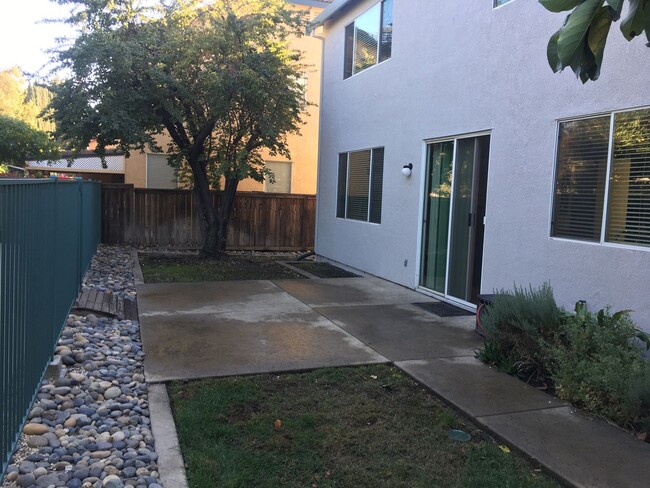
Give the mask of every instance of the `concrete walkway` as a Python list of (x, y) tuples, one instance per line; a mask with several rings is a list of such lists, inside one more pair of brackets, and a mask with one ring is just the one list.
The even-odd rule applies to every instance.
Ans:
[(321, 367), (391, 362), (499, 438), (532, 458), (569, 485), (584, 487), (650, 487), (650, 445), (635, 440), (628, 434), (601, 421), (588, 419), (565, 404), (511, 377), (489, 368), (474, 358), (474, 350), (483, 343), (473, 331), (473, 317), (440, 318), (412, 304), (434, 300), (376, 277), (334, 279), (266, 281), (189, 284), (137, 284), (142, 337), (146, 354), (145, 373), (149, 383), (212, 376), (292, 371)]

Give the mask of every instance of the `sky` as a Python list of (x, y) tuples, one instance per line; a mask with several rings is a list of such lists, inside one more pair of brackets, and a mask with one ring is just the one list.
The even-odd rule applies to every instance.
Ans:
[[(1, 7), (0, 22), (0, 71), (17, 65), (26, 73), (36, 73), (48, 60), (48, 55), (44, 51), (55, 46), (57, 37), (65, 37), (71, 28), (63, 24), (43, 24), (38, 21), (49, 18), (59, 18), (67, 16), (70, 7), (58, 5), (48, 0), (0, 0)], [(45, 75), (48, 70), (41, 70), (41, 75)]]

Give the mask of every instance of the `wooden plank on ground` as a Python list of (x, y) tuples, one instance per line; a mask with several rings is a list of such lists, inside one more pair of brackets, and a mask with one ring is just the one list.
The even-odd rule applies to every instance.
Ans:
[(117, 305), (116, 316), (120, 319), (124, 319), (124, 301), (122, 298), (118, 298), (117, 301)]
[(89, 293), (86, 301), (83, 307), (81, 308), (92, 309), (93, 309), (97, 296), (98, 292), (96, 289), (92, 289)]
[(102, 312), (106, 313), (110, 313), (110, 303), (112, 298), (112, 294), (104, 293), (104, 298), (102, 302), (101, 309)]
[(117, 303), (118, 299), (116, 295), (111, 295), (111, 298), (109, 308), (109, 313), (114, 316), (117, 316)]
[(98, 291), (96, 297), (96, 299), (92, 307), (91, 306), (92, 309), (97, 311), (101, 311), (101, 307), (103, 300), (104, 296), (104, 292)]

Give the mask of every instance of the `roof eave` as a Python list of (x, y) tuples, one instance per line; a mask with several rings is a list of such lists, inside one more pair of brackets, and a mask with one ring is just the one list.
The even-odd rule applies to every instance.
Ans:
[(327, 21), (334, 17), (341, 10), (346, 7), (355, 0), (334, 0), (331, 4), (320, 13), (309, 25), (307, 31), (309, 33), (313, 32), (316, 28), (321, 26)]

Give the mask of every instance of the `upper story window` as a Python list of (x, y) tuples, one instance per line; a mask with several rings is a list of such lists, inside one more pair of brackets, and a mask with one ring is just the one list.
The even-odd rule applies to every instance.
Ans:
[(511, 1), (512, 0), (494, 0), (493, 4), (493, 8), (495, 8), (505, 4)]
[(650, 246), (650, 108), (616, 113), (560, 123), (559, 129), (554, 203), (553, 207), (552, 236), (598, 242), (603, 242), (639, 246)]
[(390, 58), (392, 50), (393, 6), (393, 0), (382, 0), (357, 18), (345, 28), (344, 79)]

